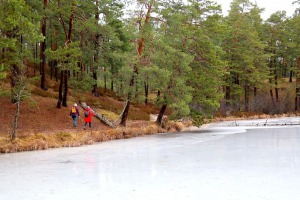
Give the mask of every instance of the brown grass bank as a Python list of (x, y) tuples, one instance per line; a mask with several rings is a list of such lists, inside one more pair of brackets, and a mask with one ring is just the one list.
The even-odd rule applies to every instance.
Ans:
[(12, 141), (9, 136), (4, 136), (0, 137), (0, 153), (10, 153), (26, 151), (43, 150), (51, 148), (72, 147), (76, 147), (84, 145), (88, 145), (100, 142), (119, 139), (125, 139), (135, 137), (160, 133), (169, 132), (180, 131), (187, 126), (180, 122), (174, 122), (168, 123), (167, 127), (164, 129), (159, 126), (153, 122), (135, 122), (130, 125), (135, 127), (121, 127), (114, 129), (110, 129), (102, 131), (90, 130), (82, 131), (64, 132), (60, 132), (48, 134), (42, 133), (32, 134), (24, 136), (19, 137)]

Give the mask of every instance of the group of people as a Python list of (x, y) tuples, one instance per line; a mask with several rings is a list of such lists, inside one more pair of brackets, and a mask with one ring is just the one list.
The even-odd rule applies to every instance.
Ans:
[[(86, 130), (86, 125), (89, 124), (90, 129), (92, 126), (92, 116), (95, 116), (93, 112), (91, 110), (89, 106), (87, 106), (84, 112), (84, 130)], [(75, 103), (72, 107), (70, 111), (70, 116), (72, 117), (73, 121), (73, 126), (76, 127), (77, 127), (77, 121), (80, 115), (80, 114), (77, 104)]]

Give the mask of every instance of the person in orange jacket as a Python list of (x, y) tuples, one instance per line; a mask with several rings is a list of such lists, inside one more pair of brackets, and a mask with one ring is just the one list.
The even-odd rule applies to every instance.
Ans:
[(92, 127), (91, 122), (92, 124), (92, 116), (95, 116), (93, 112), (91, 110), (89, 106), (87, 106), (84, 113), (84, 118), (85, 116), (84, 121), (84, 131), (86, 128), (87, 123), (89, 123), (89, 127), (91, 128)]
[(76, 127), (77, 125), (77, 121), (80, 115), (79, 112), (78, 108), (76, 103), (75, 102), (70, 111), (70, 116), (72, 117), (73, 121), (73, 126)]

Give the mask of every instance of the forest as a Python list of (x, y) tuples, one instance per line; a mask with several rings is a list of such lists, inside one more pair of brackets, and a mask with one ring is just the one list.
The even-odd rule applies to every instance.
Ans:
[(157, 121), (159, 125), (167, 109), (172, 109), (172, 118), (177, 119), (189, 116), (193, 118), (195, 125), (205, 118), (211, 117), (217, 114), (228, 115), (239, 112), (244, 113), (256, 113), (277, 114), (297, 112), (300, 108), (300, 0), (294, 2), (295, 11), (293, 17), (287, 17), (286, 11), (278, 11), (264, 21), (261, 16), (263, 9), (248, 0), (233, 0), (227, 16), (222, 15), (221, 5), (209, 0), (97, 0), (0, 0), (0, 79), (8, 79), (11, 87), (11, 102), (15, 104), (18, 111), (24, 98), (31, 94), (29, 84), (33, 79), (39, 81), (39, 87), (47, 93), (47, 79), (55, 80), (59, 85), (56, 108), (68, 107), (68, 92), (70, 88), (80, 91), (89, 91), (96, 97), (100, 96), (99, 87), (105, 91), (113, 91), (126, 103), (122, 113), (120, 125), (125, 126), (132, 103), (155, 104), (159, 109)]

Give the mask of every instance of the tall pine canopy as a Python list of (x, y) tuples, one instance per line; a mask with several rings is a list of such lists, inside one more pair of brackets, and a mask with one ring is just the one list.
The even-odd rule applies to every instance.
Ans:
[[(143, 104), (157, 108), (157, 123), (161, 125), (164, 114), (176, 119), (191, 117), (197, 125), (202, 123), (203, 119), (219, 115), (226, 115), (244, 112), (251, 112), (271, 114), (291, 112), (299, 110), (300, 100), (300, 74), (299, 1), (295, 1), (295, 14), (289, 18), (284, 11), (277, 11), (264, 20), (261, 16), (263, 10), (255, 2), (248, 0), (232, 0), (228, 15), (222, 16), (221, 5), (209, 0), (178, 0), (174, 1), (154, 0), (123, 1), (119, 0), (88, 0), (84, 1), (74, 0), (1, 0), (0, 8), (0, 78), (8, 77), (10, 81), (12, 103), (19, 103), (31, 94), (28, 85), (32, 78), (37, 79), (42, 90), (48, 94), (49, 80), (57, 82), (57, 108), (68, 107), (70, 91), (86, 91), (96, 97), (114, 94), (124, 105), (120, 124), (125, 126), (133, 103)], [(85, 96), (77, 100), (86, 100)]]

